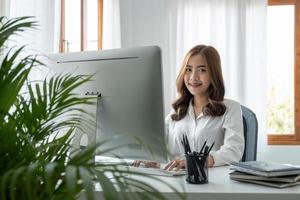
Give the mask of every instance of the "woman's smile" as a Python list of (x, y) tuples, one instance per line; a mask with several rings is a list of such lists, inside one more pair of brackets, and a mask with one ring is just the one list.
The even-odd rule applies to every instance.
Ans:
[(193, 88), (196, 88), (202, 85), (202, 83), (188, 83), (189, 86)]

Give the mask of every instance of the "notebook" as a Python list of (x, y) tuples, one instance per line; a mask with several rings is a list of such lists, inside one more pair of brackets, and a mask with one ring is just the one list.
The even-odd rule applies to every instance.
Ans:
[(175, 171), (176, 170), (167, 171), (169, 170), (165, 170), (162, 168), (166, 165), (165, 164), (161, 164), (160, 168), (146, 168), (142, 166), (138, 167), (130, 166), (133, 164), (134, 160), (130, 159), (124, 159), (112, 157), (100, 156), (96, 156), (95, 158), (95, 162), (96, 166), (100, 164), (103, 165), (118, 165), (118, 169), (135, 173), (139, 173), (143, 174), (161, 176), (178, 176), (185, 175), (187, 171), (183, 170)]
[(244, 182), (256, 184), (268, 186), (279, 188), (284, 188), (293, 186), (300, 185), (300, 181), (291, 183), (281, 182), (273, 182), (258, 180), (243, 179), (235, 178), (230, 178), (233, 180)]
[(300, 166), (293, 165), (287, 164), (281, 164), (272, 162), (258, 161), (248, 161), (246, 162), (235, 162), (231, 164), (230, 169), (237, 171), (243, 172), (255, 175), (265, 176), (266, 177), (283, 176), (300, 174)]
[(236, 179), (253, 180), (263, 181), (272, 182), (277, 182), (290, 183), (294, 183), (300, 181), (300, 175), (295, 175), (283, 176), (273, 177), (269, 177), (254, 175), (249, 174), (236, 171), (232, 171), (234, 172), (229, 173), (231, 179)]

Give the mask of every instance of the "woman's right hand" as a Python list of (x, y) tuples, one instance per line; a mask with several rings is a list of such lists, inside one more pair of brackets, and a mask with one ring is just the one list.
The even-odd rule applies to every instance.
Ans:
[(169, 162), (164, 168), (164, 170), (169, 170), (167, 171), (173, 170), (177, 171), (183, 169), (187, 168), (186, 167), (186, 159), (181, 157), (177, 158)]

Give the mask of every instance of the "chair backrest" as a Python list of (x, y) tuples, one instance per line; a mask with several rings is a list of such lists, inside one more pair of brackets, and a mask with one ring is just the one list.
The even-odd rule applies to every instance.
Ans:
[(242, 161), (254, 161), (256, 160), (257, 150), (257, 142), (258, 128), (258, 124), (257, 119), (255, 113), (250, 110), (250, 109), (246, 107), (241, 105), (242, 114), (243, 118), (244, 135), (245, 141), (245, 147), (242, 159)]

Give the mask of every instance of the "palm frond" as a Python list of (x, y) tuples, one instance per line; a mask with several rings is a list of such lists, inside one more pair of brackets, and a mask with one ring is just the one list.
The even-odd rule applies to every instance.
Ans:
[(17, 34), (26, 30), (27, 29), (31, 29), (37, 26), (37, 22), (31, 20), (35, 17), (28, 16), (24, 17), (20, 17), (11, 19), (7, 19), (5, 16), (1, 16), (0, 19), (0, 48), (2, 48), (3, 44), (12, 36), (15, 34)]
[(0, 91), (3, 96), (5, 96), (5, 98), (0, 98), (0, 115), (3, 120), (4, 115), (10, 110), (12, 106), (15, 102), (17, 97), (27, 78), (31, 69), (35, 64), (36, 63), (36, 59), (31, 59), (31, 57), (29, 57), (25, 58), (18, 62), (17, 60), (17, 56), (19, 55), (23, 48), (19, 48), (13, 55), (9, 57), (10, 53), (10, 51), (3, 60), (3, 61), (0, 67)]

